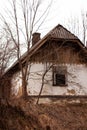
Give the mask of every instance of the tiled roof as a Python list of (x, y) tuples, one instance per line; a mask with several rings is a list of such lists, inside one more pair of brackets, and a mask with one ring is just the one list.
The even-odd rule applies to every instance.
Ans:
[(75, 35), (70, 32), (65, 28), (61, 25), (57, 25), (50, 33), (49, 35), (53, 38), (65, 39), (69, 39), (67, 40), (71, 39), (73, 40), (76, 39), (74, 40), (78, 39)]

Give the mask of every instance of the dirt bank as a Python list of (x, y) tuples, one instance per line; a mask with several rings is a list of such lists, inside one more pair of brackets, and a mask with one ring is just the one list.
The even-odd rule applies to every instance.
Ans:
[(43, 104), (35, 105), (30, 102), (31, 101), (26, 101), (22, 99), (22, 100), (11, 101), (8, 103), (5, 101), (1, 103), (0, 104), (0, 130), (87, 130), (87, 104), (51, 104)]

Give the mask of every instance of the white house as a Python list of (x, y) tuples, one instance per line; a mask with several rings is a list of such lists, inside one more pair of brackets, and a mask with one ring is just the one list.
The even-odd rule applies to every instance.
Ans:
[[(62, 96), (66, 95), (71, 96), (69, 95), (76, 96), (80, 95), (78, 96), (86, 95), (87, 93), (87, 64), (86, 66), (87, 60), (87, 49), (77, 37), (61, 25), (58, 25), (45, 36), (44, 38), (40, 39), (40, 34), (35, 32), (33, 40), (33, 45), (30, 50), (30, 61), (29, 61), (31, 64), (30, 68), (30, 72), (28, 81), (28, 85), (27, 89), (28, 95), (34, 96), (38, 96), (40, 94), (40, 90), (42, 96), (56, 96), (60, 95)], [(18, 96), (22, 95), (21, 94), (21, 74), (19, 69), (18, 68), (18, 62), (16, 62), (8, 71), (7, 73), (12, 73), (10, 80), (11, 87), (9, 88), (11, 91), (11, 95)], [(26, 55), (24, 55), (22, 60), (25, 61), (24, 58), (25, 60)], [(41, 92), (42, 81), (43, 83), (43, 88)], [(44, 72), (45, 73), (44, 80), (43, 78)], [(9, 92), (9, 91), (10, 90), (6, 91)]]

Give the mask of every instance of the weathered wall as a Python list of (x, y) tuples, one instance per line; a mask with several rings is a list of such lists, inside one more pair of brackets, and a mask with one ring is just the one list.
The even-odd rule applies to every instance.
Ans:
[(11, 92), (11, 96), (14, 97), (14, 96), (19, 97), (22, 95), (22, 83), (21, 76), (21, 72), (18, 72), (14, 74), (11, 81), (12, 85)]
[(0, 98), (6, 98), (6, 99), (10, 98), (11, 90), (11, 85), (12, 87), (11, 82), (11, 76), (8, 72), (6, 75), (1, 78), (0, 79)]
[[(52, 69), (48, 72), (47, 73), (45, 77), (45, 82), (44, 87), (42, 93), (44, 95), (82, 95), (87, 94), (87, 67), (84, 65), (67, 65), (66, 63), (67, 69), (67, 86), (63, 87), (56, 86), (52, 86)], [(28, 94), (33, 95), (38, 95), (41, 87), (42, 81), (42, 76), (46, 68), (45, 68), (46, 66), (42, 64), (33, 64), (31, 67), (30, 72), (28, 84)], [(12, 90), (12, 95), (17, 95), (15, 96), (21, 95), (21, 74), (19, 73), (17, 73), (13, 76), (12, 81), (12, 85), (13, 83)]]

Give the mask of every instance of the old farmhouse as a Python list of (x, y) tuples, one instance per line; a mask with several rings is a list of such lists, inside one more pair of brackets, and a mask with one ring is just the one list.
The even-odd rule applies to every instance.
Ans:
[[(40, 34), (38, 33), (34, 33), (32, 43), (33, 44), (30, 50), (29, 56), (31, 57), (29, 59), (30, 71), (28, 82), (28, 86), (27, 89), (28, 95), (35, 96), (35, 95), (39, 95), (41, 88), (43, 82), (43, 88), (41, 94), (42, 95), (50, 96), (57, 95), (63, 95), (61, 96), (68, 95), (86, 95), (87, 93), (87, 49), (77, 37), (61, 25), (57, 25), (54, 29), (49, 32), (46, 36), (41, 39), (40, 38)], [(0, 88), (0, 95), (6, 97), (14, 96), (18, 97), (21, 96), (21, 75), (18, 63), (18, 61), (16, 61), (10, 69), (5, 73), (5, 78), (7, 83), (4, 87), (3, 82)], [(26, 55), (27, 54), (24, 54), (22, 58), (24, 64), (25, 61)], [(45, 73), (44, 79), (44, 83), (42, 78), (44, 73)]]

